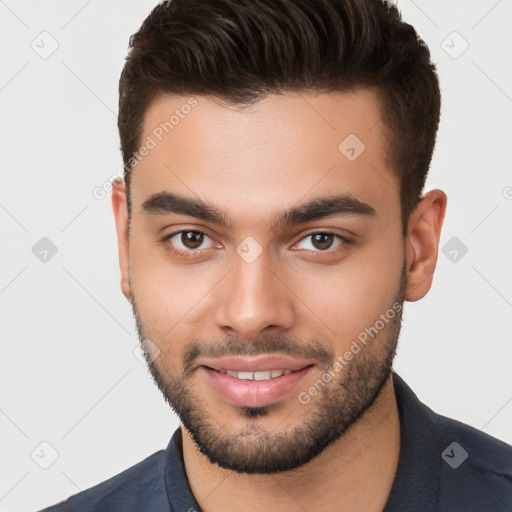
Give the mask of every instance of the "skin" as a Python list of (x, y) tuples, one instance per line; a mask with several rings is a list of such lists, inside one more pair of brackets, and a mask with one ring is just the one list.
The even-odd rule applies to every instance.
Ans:
[[(205, 96), (195, 96), (199, 104), (134, 167), (131, 177), (132, 217), (128, 226), (127, 199), (123, 182), (115, 182), (112, 197), (118, 240), (122, 292), (131, 301), (136, 297), (137, 309), (145, 334), (162, 351), (155, 364), (164, 375), (180, 374), (186, 344), (197, 337), (215, 341), (234, 335), (250, 345), (268, 334), (281, 334), (303, 340), (319, 338), (327, 349), (343, 355), (350, 347), (352, 340), (390, 307), (397, 292), (403, 265), (406, 272), (405, 301), (417, 301), (426, 295), (432, 283), (447, 198), (441, 190), (426, 192), (410, 217), (406, 241), (402, 236), (398, 180), (386, 164), (384, 132), (377, 97), (372, 90), (325, 94), (295, 93), (267, 97), (249, 109), (239, 110)], [(309, 462), (294, 470), (275, 474), (239, 474), (211, 463), (199, 450), (187, 430), (182, 426), (184, 459), (189, 485), (203, 511), (266, 510), (383, 510), (397, 469), (400, 438), (399, 419), (391, 376), (370, 408), (339, 438)], [(191, 386), (212, 421), (231, 435), (244, 430), (252, 420), (260, 431), (284, 433), (301, 424), (319, 402), (303, 405), (296, 398), (325, 372), (315, 365), (309, 377), (265, 416), (250, 420), (216, 394), (198, 374), (191, 377)], [(270, 229), (271, 220), (281, 211), (330, 193), (349, 193), (373, 207), (375, 215), (333, 216), (282, 228)], [(190, 216), (169, 213), (157, 215), (143, 210), (142, 206), (153, 194), (168, 191), (215, 205), (234, 221), (230, 228)], [(190, 259), (174, 254), (164, 237), (180, 230), (204, 231), (210, 238)], [(153, 101), (146, 114), (142, 141), (189, 97), (165, 95)], [(351, 238), (353, 243), (322, 251), (312, 245), (310, 234), (328, 232)], [(352, 163), (337, 148), (349, 134), (355, 134), (367, 147)], [(249, 236), (255, 239), (263, 251), (253, 263), (246, 263), (235, 250)], [(381, 352), (366, 352), (376, 358)]]

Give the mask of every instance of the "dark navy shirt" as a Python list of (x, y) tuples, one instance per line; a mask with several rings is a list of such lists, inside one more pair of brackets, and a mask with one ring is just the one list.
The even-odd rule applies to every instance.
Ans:
[[(437, 414), (420, 402), (414, 393), (397, 374), (393, 373), (393, 378), (401, 424), (401, 442), (399, 464), (392, 488), (384, 512), (512, 512), (512, 447), (490, 436), (464, 424)], [(66, 501), (47, 509), (43, 512), (200, 512), (200, 508), (195, 500), (188, 483), (183, 460), (181, 431), (179, 427), (172, 437), (166, 451), (162, 450), (106, 481), (71, 497)]]

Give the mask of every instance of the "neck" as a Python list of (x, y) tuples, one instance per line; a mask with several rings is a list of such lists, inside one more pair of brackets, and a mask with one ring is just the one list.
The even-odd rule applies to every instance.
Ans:
[(184, 462), (190, 487), (203, 512), (237, 512), (241, 510), (263, 511), (274, 510), (281, 512), (294, 511), (300, 509), (330, 512), (345, 510), (363, 510), (367, 512), (381, 512), (386, 504), (396, 472), (400, 449), (400, 432), (398, 411), (391, 376), (372, 407), (336, 441), (310, 462), (292, 471), (282, 473), (257, 475), (238, 474), (210, 463), (206, 457), (200, 453), (186, 429), (182, 425)]

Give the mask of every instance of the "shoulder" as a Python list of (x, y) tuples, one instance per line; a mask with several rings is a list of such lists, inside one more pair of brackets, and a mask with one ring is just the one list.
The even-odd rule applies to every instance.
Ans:
[(140, 510), (151, 510), (156, 512), (168, 510), (167, 495), (165, 490), (164, 481), (165, 451), (161, 450), (155, 453), (131, 467), (107, 480), (93, 487), (72, 496), (66, 500), (48, 508), (40, 512), (89, 512), (121, 510), (125, 512)]
[[(415, 510), (443, 512), (499, 512), (512, 511), (512, 447), (505, 443), (485, 433), (459, 421), (440, 415), (419, 400), (417, 396), (397, 374), (393, 372), (393, 379), (401, 423), (401, 447), (399, 465), (386, 511), (397, 510)], [(417, 508), (419, 502), (422, 508)]]
[(448, 506), (449, 510), (460, 510), (460, 503), (467, 503), (467, 510), (479, 510), (498, 511), (512, 510), (512, 446), (459, 421), (435, 414), (437, 422), (440, 428), (441, 442), (441, 473), (439, 495), (441, 502)]
[(512, 447), (504, 442), (470, 426), (459, 421), (436, 414), (445, 441), (452, 439), (457, 440), (465, 449), (467, 453), (467, 461), (475, 470), (486, 471), (491, 471), (502, 474), (512, 479)]

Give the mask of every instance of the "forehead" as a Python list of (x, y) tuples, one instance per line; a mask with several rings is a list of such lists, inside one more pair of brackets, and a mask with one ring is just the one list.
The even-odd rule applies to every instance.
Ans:
[(190, 96), (163, 95), (152, 102), (145, 115), (141, 145), (138, 162), (132, 170), (131, 191), (134, 209), (141, 206), (150, 195), (166, 190), (190, 197), (196, 197), (225, 208), (238, 209), (240, 215), (263, 213), (276, 208), (286, 207), (315, 196), (336, 193), (349, 193), (373, 205), (378, 213), (397, 209), (399, 201), (397, 180), (388, 167), (385, 149), (384, 125), (381, 119), (378, 97), (373, 90), (364, 90), (318, 94), (306, 93), (289, 93), (281, 95), (270, 95), (249, 107), (229, 106), (217, 98), (198, 95)]

